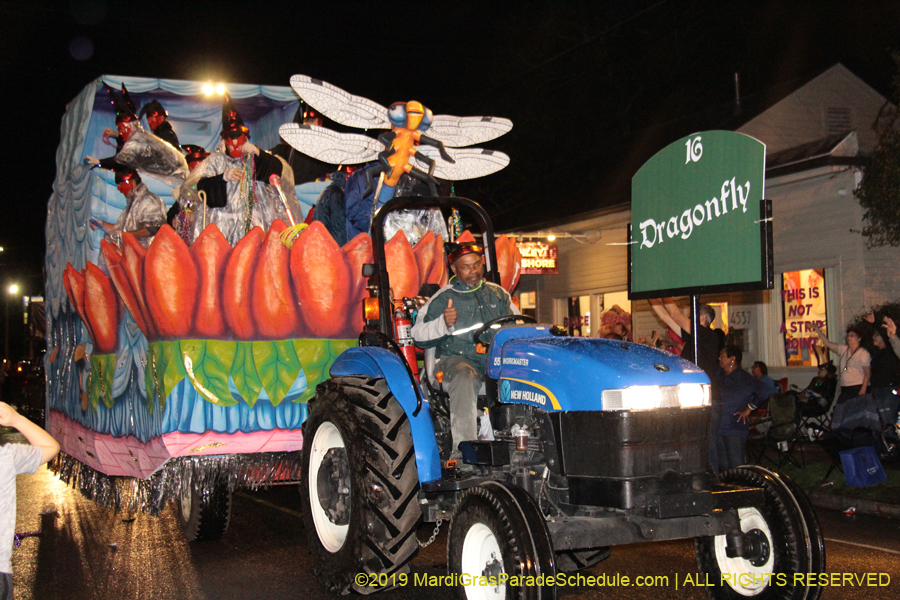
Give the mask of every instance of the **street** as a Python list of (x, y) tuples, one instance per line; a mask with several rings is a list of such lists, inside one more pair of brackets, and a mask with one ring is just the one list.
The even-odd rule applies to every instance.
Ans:
[[(220, 541), (189, 544), (183, 539), (173, 506), (159, 516), (118, 514), (83, 498), (43, 467), (34, 476), (18, 476), (17, 533), (41, 531), (40, 536), (24, 538), (12, 555), (17, 600), (218, 599), (249, 599), (334, 598), (319, 586), (305, 545), (297, 486), (284, 486), (254, 492), (242, 491), (235, 494), (230, 529)], [(851, 520), (836, 511), (818, 511), (826, 540), (829, 573), (889, 573), (889, 587), (861, 587), (846, 580), (840, 589), (823, 591), (826, 598), (895, 598), (900, 585), (900, 521), (858, 515)], [(698, 583), (692, 542), (678, 541), (613, 548), (612, 557), (589, 570), (586, 575), (629, 578), (631, 586), (603, 587), (603, 598), (707, 598), (706, 591)], [(421, 598), (426, 594), (434, 600), (454, 597), (451, 588), (424, 589), (423, 576), (446, 576), (446, 523), (433, 545), (416, 553), (407, 586), (379, 594), (384, 600)], [(584, 586), (560, 589), (560, 598), (598, 598), (598, 588)], [(648, 588), (633, 585), (638, 576), (668, 576), (667, 586), (663, 580)], [(419, 540), (426, 541), (434, 528), (426, 524), (419, 530)]]

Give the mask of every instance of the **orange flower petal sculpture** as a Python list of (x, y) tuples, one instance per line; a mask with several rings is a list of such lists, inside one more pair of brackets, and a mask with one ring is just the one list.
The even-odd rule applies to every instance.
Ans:
[(84, 312), (91, 326), (93, 346), (93, 352), (97, 354), (108, 354), (116, 351), (118, 329), (121, 313), (119, 300), (110, 278), (95, 265), (89, 262), (86, 268), (84, 278)]
[(137, 326), (148, 337), (148, 329), (139, 305), (138, 300), (124, 267), (122, 254), (117, 246), (102, 239), (100, 248), (105, 260), (113, 283), (125, 306), (134, 319)]
[(256, 332), (251, 313), (252, 281), (253, 272), (256, 266), (259, 253), (259, 248), (265, 235), (261, 227), (254, 227), (236, 244), (226, 264), (222, 295), (222, 310), (225, 314), (226, 322), (238, 340), (251, 340), (256, 339)]
[(351, 286), (350, 273), (342, 251), (322, 223), (317, 221), (312, 223), (300, 236), (291, 249), (290, 266), (293, 282), (300, 304), (303, 321), (314, 337), (334, 338), (348, 329), (347, 314), (349, 309)]
[(513, 279), (509, 290), (510, 292), (515, 289), (521, 275), (522, 256), (514, 238), (510, 238), (510, 242), (513, 253), (513, 261), (512, 259), (514, 270)]
[(298, 301), (295, 299), (289, 275), (290, 251), (281, 241), (280, 235), (288, 227), (280, 220), (274, 220), (259, 250), (259, 256), (253, 277), (252, 306), (252, 313), (256, 330), (261, 337), (271, 339), (289, 339), (293, 337), (304, 337), (300, 334), (301, 324)]
[(125, 271), (136, 297), (138, 305), (148, 331), (148, 339), (152, 341), (158, 337), (157, 329), (146, 303), (144, 288), (144, 261), (147, 251), (131, 233), (126, 232), (122, 234), (123, 264)]
[(349, 331), (354, 332), (362, 331), (364, 324), (362, 306), (362, 300), (369, 295), (366, 289), (367, 278), (362, 275), (362, 265), (374, 263), (371, 237), (366, 233), (360, 233), (346, 244), (342, 248), (349, 271), (351, 288), (348, 318), (348, 325)]
[(62, 282), (67, 296), (74, 309), (75, 305), (75, 301), (74, 301), (70, 282), (69, 277), (69, 271), (72, 267), (71, 268), (71, 263), (67, 263), (66, 267), (62, 270)]
[(191, 245), (190, 252), (197, 264), (199, 279), (198, 299), (193, 332), (197, 337), (214, 339), (225, 337), (226, 325), (221, 302), (222, 279), (227, 261), (232, 249), (229, 243), (215, 224), (209, 224)]
[(447, 264), (442, 235), (438, 234), (435, 239), (435, 249), (434, 254), (435, 258), (431, 273), (429, 275), (428, 282), (432, 283), (436, 283), (441, 287), (447, 285), (449, 278), (449, 270)]
[(161, 338), (185, 338), (192, 329), (193, 316), (197, 300), (198, 282), (198, 269), (189, 250), (180, 236), (169, 225), (164, 225), (158, 231), (147, 252), (144, 263), (144, 276), (146, 303)]
[(465, 243), (474, 243), (475, 239), (472, 233), (468, 230), (466, 230), (457, 238), (456, 243), (460, 244)]
[(70, 299), (77, 314), (78, 314), (85, 326), (91, 339), (95, 338), (89, 321), (86, 316), (84, 309), (84, 298), (85, 286), (84, 275), (76, 270), (70, 263), (67, 263), (66, 271), (64, 273), (64, 287), (66, 287)]
[(497, 258), (497, 268), (500, 275), (500, 284), (503, 289), (509, 291), (513, 276), (514, 268), (511, 264), (512, 256), (509, 250), (509, 240), (506, 235), (502, 235), (495, 239), (495, 247)]
[(415, 255), (403, 230), (398, 230), (392, 239), (385, 244), (384, 248), (386, 265), (394, 298), (415, 297), (418, 293), (420, 286), (420, 278)]
[(421, 283), (434, 283), (428, 280), (433, 268), (435, 247), (434, 243), (435, 237), (433, 232), (429, 230), (418, 242), (413, 249), (419, 271)]

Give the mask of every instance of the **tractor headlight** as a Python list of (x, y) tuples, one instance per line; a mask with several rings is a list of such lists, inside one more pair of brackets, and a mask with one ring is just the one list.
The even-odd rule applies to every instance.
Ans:
[(710, 386), (701, 384), (680, 384), (673, 386), (633, 386), (629, 388), (606, 390), (602, 393), (603, 410), (650, 410), (658, 408), (694, 408), (710, 405)]
[(710, 405), (710, 386), (699, 384), (682, 384), (677, 386), (678, 392), (679, 404), (681, 408), (695, 408)]

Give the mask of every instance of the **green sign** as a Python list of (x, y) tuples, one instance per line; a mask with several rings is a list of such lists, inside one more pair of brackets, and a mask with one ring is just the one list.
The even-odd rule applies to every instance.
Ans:
[(746, 289), (763, 289), (772, 287), (770, 207), (763, 203), (765, 172), (765, 144), (744, 134), (725, 131), (708, 131), (692, 135), (671, 144), (652, 157), (633, 177), (629, 285), (630, 298), (647, 298), (668, 295), (695, 294)]

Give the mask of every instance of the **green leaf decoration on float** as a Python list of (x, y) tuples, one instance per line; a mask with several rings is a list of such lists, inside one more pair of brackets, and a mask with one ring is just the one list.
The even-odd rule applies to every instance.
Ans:
[(98, 405), (101, 399), (107, 408), (111, 408), (114, 404), (114, 400), (112, 394), (116, 363), (116, 354), (90, 354), (90, 364), (91, 368), (88, 377), (87, 386), (90, 402), (96, 412)]
[(306, 390), (292, 402), (305, 402), (314, 396), (316, 385), (328, 377), (328, 368), (342, 352), (356, 345), (358, 341), (351, 339), (297, 339), (266, 341), (235, 341), (188, 339), (182, 340), (151, 342), (148, 347), (145, 379), (148, 412), (152, 412), (153, 399), (158, 397), (161, 409), (165, 407), (165, 399), (183, 379), (187, 378), (200, 397), (214, 404), (226, 407), (235, 405), (239, 402), (229, 385), (229, 379), (244, 403), (253, 408), (263, 389), (273, 406), (278, 406), (287, 396), (294, 383), (303, 372), (307, 378)]

